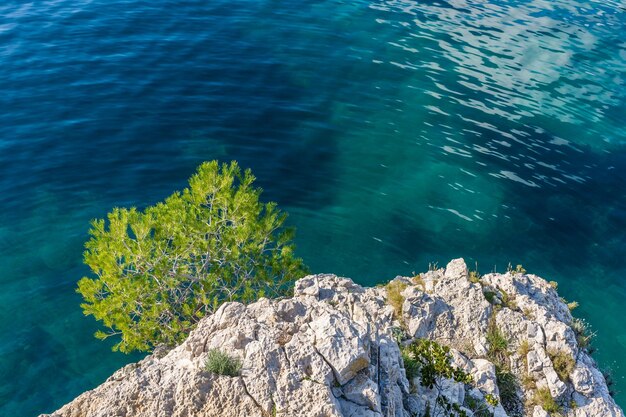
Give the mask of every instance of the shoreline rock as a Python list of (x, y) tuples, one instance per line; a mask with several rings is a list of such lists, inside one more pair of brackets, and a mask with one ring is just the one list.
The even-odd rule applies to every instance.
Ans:
[[(623, 412), (612, 399), (603, 376), (584, 347), (579, 345), (582, 335), (567, 306), (548, 282), (534, 275), (522, 273), (488, 274), (479, 279), (471, 278), (464, 261), (456, 258), (444, 268), (412, 277), (397, 277), (394, 281), (401, 290), (401, 312), (389, 305), (386, 287), (363, 287), (346, 278), (325, 274), (307, 276), (296, 282), (292, 298), (274, 300), (262, 299), (252, 304), (225, 303), (213, 314), (205, 318), (182, 344), (165, 354), (155, 354), (119, 370), (100, 386), (84, 393), (54, 413), (42, 416), (59, 417), (124, 416), (128, 417), (213, 416), (253, 417), (298, 416), (408, 417), (421, 416), (450, 407), (449, 415), (512, 417), (523, 416), (544, 417), (550, 415), (547, 405), (531, 401), (539, 392), (548, 393), (565, 417), (624, 417)], [(408, 379), (402, 352), (412, 342), (424, 338), (449, 347), (451, 364), (472, 376), (470, 385), (441, 377), (434, 388), (422, 386), (419, 377)], [(212, 374), (205, 369), (207, 351), (218, 349), (240, 359), (242, 363), (241, 375), (234, 377)], [(507, 347), (494, 356), (494, 338), (499, 336)], [(568, 375), (562, 374), (565, 363)]]

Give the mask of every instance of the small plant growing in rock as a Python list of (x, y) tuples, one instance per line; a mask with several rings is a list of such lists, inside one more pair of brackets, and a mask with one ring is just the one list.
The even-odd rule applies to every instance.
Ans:
[(517, 305), (513, 299), (511, 299), (510, 295), (505, 291), (499, 288), (498, 289), (499, 293), (500, 292), (502, 303), (507, 307), (513, 310), (517, 310)]
[(402, 316), (402, 306), (404, 302), (404, 298), (401, 293), (407, 286), (407, 284), (398, 280), (394, 280), (389, 282), (385, 287), (387, 294), (387, 300), (389, 304), (390, 304), (394, 311), (394, 317), (399, 320)]
[(558, 288), (558, 282), (554, 281), (549, 281), (549, 285), (555, 290), (559, 289)]
[(229, 376), (233, 377), (238, 376), (242, 366), (241, 362), (237, 357), (233, 357), (218, 349), (212, 349), (208, 351), (207, 356), (205, 369), (209, 372), (219, 375)]
[(492, 316), (491, 320), (489, 322), (486, 337), (488, 345), (489, 345), (487, 355), (489, 359), (497, 365), (503, 366), (507, 366), (508, 352), (507, 353), (508, 341), (495, 322), (495, 317)]
[(521, 401), (517, 393), (518, 389), (518, 384), (515, 377), (509, 368), (509, 362), (508, 341), (497, 325), (493, 315), (489, 322), (486, 336), (489, 346), (487, 354), (488, 359), (496, 365), (496, 381), (500, 394), (501, 403), (508, 415), (517, 415), (519, 410), (522, 408)]
[(569, 380), (569, 376), (573, 370), (575, 366), (575, 360), (567, 353), (563, 351), (553, 349), (549, 349), (547, 352), (553, 364), (554, 369), (561, 380), (561, 381), (566, 382)]
[(408, 338), (408, 335), (405, 329), (401, 327), (392, 327), (391, 331), (392, 335), (393, 338), (398, 345), (398, 346), (402, 347), (402, 342)]
[(404, 348), (401, 351), (401, 355), (403, 360), (406, 377), (411, 383), (415, 377), (419, 376), (419, 372), (420, 368), (418, 361), (413, 357), (408, 349)]
[[(425, 339), (419, 339), (401, 350), (402, 356), (407, 377), (410, 381), (418, 376), (420, 380), (420, 385), (427, 387), (430, 389), (437, 388), (438, 392), (442, 392), (438, 384), (441, 378), (451, 379), (457, 382), (468, 384), (472, 381), (472, 377), (461, 369), (453, 366), (451, 363), (450, 347), (440, 345), (437, 342)], [(438, 395), (431, 411), (431, 404), (427, 405), (425, 416), (433, 415), (447, 417), (467, 417), (466, 412), (457, 404), (451, 403), (444, 395)]]
[(470, 375), (466, 373), (461, 369), (451, 365), (451, 359), (449, 347), (438, 344), (437, 342), (425, 339), (420, 339), (408, 346), (408, 351), (411, 357), (415, 359), (419, 367), (420, 382), (424, 386), (431, 388), (436, 385), (438, 379), (443, 378), (453, 379), (456, 382), (470, 383), (472, 380)]
[(492, 394), (488, 394), (485, 396), (485, 400), (488, 404), (494, 406), (492, 407), (496, 407), (499, 403), (498, 399), (493, 395)]
[(577, 301), (567, 302), (567, 306), (570, 312), (574, 310), (579, 307), (579, 303)]
[(574, 318), (570, 325), (576, 336), (577, 342), (580, 348), (585, 349), (591, 354), (592, 353), (591, 342), (595, 336), (595, 332), (591, 332), (589, 324), (583, 319)]
[(470, 282), (475, 283), (479, 283), (480, 281), (481, 276), (479, 272), (478, 271), (478, 265), (476, 261), (475, 268), (475, 269), (469, 272), (469, 278)]
[(494, 413), (490, 411), (489, 405), (497, 406), (498, 402), (497, 398), (491, 394), (487, 394), (484, 400), (479, 399), (470, 395), (465, 396), (464, 406), (473, 412), (474, 417), (493, 417)]
[(533, 321), (536, 320), (535, 314), (533, 310), (532, 309), (528, 307), (524, 307), (524, 308), (522, 311), (523, 315), (527, 318)]
[(535, 393), (532, 399), (531, 403), (534, 405), (538, 405), (542, 407), (546, 412), (551, 413), (560, 413), (561, 407), (552, 396), (548, 388), (539, 388)]
[(496, 365), (496, 380), (503, 408), (509, 416), (519, 415), (519, 411), (523, 408), (520, 397), (518, 395), (518, 383), (513, 373), (505, 366), (500, 366)]
[(495, 293), (487, 290), (488, 291), (484, 291), (483, 294), (488, 302), (493, 305), (496, 301)]
[(516, 265), (515, 269), (509, 261), (507, 268), (507, 273), (512, 274), (526, 274), (527, 271), (526, 270), (521, 264)]
[(520, 344), (518, 348), (518, 354), (523, 358), (525, 358), (530, 351), (531, 349), (528, 339), (524, 339)]
[(522, 385), (526, 391), (530, 391), (531, 390), (536, 389), (536, 382), (534, 378), (530, 375), (527, 373), (522, 376), (521, 381)]
[(468, 417), (466, 412), (458, 404), (450, 402), (445, 396), (439, 395), (436, 399), (436, 404), (439, 408), (439, 410), (435, 409), (435, 415), (445, 417)]
[(524, 364), (524, 365), (526, 369), (528, 365), (527, 360), (527, 356), (531, 349), (528, 339), (524, 339), (520, 344), (517, 351), (521, 358)]
[(416, 274), (412, 279), (415, 285), (421, 287), (422, 291), (425, 291), (425, 283), (423, 278), (421, 274)]

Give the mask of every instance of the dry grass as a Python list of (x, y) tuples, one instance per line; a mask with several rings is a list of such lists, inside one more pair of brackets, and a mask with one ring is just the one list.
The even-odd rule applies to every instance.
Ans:
[(566, 382), (569, 380), (569, 376), (573, 370), (575, 366), (575, 360), (566, 352), (553, 349), (549, 349), (547, 352), (552, 361), (553, 366), (561, 381)]
[(561, 407), (555, 400), (552, 396), (548, 388), (539, 388), (535, 393), (531, 401), (532, 404), (541, 406), (546, 412), (551, 413), (558, 413), (561, 411)]
[(394, 317), (399, 320), (402, 316), (402, 306), (404, 302), (404, 298), (401, 293), (407, 287), (406, 283), (396, 280), (395, 280), (388, 283), (385, 287), (387, 294), (387, 300), (389, 304), (390, 304), (394, 311)]
[(414, 276), (412, 280), (415, 285), (421, 287), (422, 291), (425, 291), (425, 282), (421, 274), (418, 274)]
[(521, 379), (522, 386), (524, 387), (525, 391), (529, 391), (535, 389), (536, 389), (536, 382), (534, 378), (530, 375), (529, 374), (525, 374)]

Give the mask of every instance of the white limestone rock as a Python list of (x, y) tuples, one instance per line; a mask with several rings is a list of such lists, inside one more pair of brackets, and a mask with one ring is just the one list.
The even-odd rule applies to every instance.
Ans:
[[(252, 304), (225, 303), (213, 314), (205, 318), (181, 345), (164, 354), (160, 352), (120, 369), (99, 387), (84, 393), (49, 417), (162, 417), (179, 416), (288, 417), (292, 416), (333, 417), (402, 417), (423, 416), (428, 408), (433, 416), (440, 394), (472, 416), (468, 401), (474, 399), (484, 405), (488, 394), (499, 400), (498, 406), (488, 406), (495, 417), (512, 417), (519, 415), (523, 397), (531, 398), (534, 391), (520, 391), (514, 406), (503, 402), (496, 378), (496, 368), (488, 356), (487, 330), (492, 319), (508, 340), (511, 372), (520, 380), (527, 374), (533, 377), (538, 387), (547, 387), (563, 406), (563, 415), (570, 417), (623, 417), (623, 413), (610, 397), (604, 378), (589, 355), (578, 346), (571, 327), (571, 314), (554, 289), (540, 277), (523, 274), (487, 274), (477, 283), (469, 281), (467, 266), (462, 259), (455, 259), (442, 269), (421, 274), (422, 285), (408, 278), (396, 278), (406, 284), (401, 317), (395, 319), (384, 288), (364, 288), (347, 279), (328, 274), (307, 276), (295, 283), (293, 298), (274, 300), (262, 299)], [(473, 382), (468, 385), (441, 378), (433, 389), (419, 385), (419, 376), (408, 382), (400, 348), (397, 343), (398, 327), (402, 327), (407, 336), (401, 343), (406, 344), (417, 338), (429, 338), (449, 347), (452, 363), (472, 376)], [(242, 360), (240, 376), (219, 376), (205, 370), (207, 351), (217, 348)], [(560, 381), (547, 352), (553, 348), (577, 358), (576, 366), (568, 381)], [(537, 417), (549, 416), (540, 406), (530, 406), (523, 415)], [(492, 306), (484, 296), (484, 291), (493, 291), (499, 307)], [(528, 352), (524, 358), (516, 352), (524, 341), (528, 342)], [(572, 400), (578, 407), (570, 408)]]

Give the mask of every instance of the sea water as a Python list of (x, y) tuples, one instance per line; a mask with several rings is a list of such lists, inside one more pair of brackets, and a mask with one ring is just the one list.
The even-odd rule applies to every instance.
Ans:
[[(530, 272), (558, 282), (562, 296), (581, 303), (575, 314), (592, 322), (600, 367), (613, 367), (618, 390), (626, 390), (621, 381), (626, 372), (626, 128), (626, 8), (624, 2), (569, 0), (436, 0), (354, 1), (220, 0), (206, 1), (76, 0), (34, 1), (4, 0), (0, 8), (0, 416), (29, 416), (51, 411), (102, 382), (119, 367), (142, 356), (110, 352), (113, 341), (102, 342), (92, 337), (98, 323), (82, 315), (75, 281), (90, 273), (81, 261), (90, 219), (102, 217), (114, 206), (145, 208), (181, 188), (199, 163), (206, 160), (236, 160), (253, 170), (266, 198), (290, 213), (289, 224), (296, 227), (298, 251), (314, 272), (334, 272), (368, 286), (462, 257), (482, 274), (521, 264)], [(618, 403), (626, 404), (625, 393), (618, 393)]]

